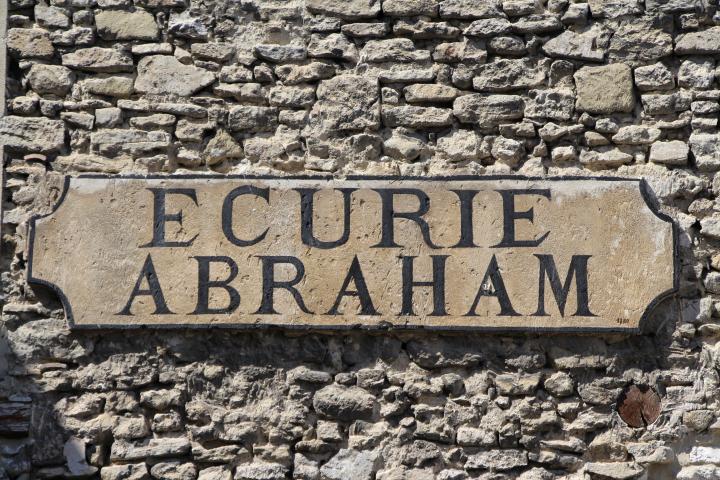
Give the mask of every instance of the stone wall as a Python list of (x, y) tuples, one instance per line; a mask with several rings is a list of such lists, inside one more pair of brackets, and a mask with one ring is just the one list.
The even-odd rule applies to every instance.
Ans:
[[(720, 303), (720, 212), (715, 197), (720, 194), (719, 101), (716, 61), (720, 56), (720, 21), (715, 0), (402, 0), (49, 0), (1, 0), (8, 9), (7, 115), (0, 119), (0, 143), (6, 147), (1, 257), (3, 314), (0, 341), (0, 478), (203, 479), (379, 479), (720, 479)], [(616, 175), (647, 178), (659, 204), (680, 226), (681, 290), (659, 307), (639, 336), (517, 335), (513, 336), (343, 332), (339, 334), (164, 330), (84, 332), (68, 330), (60, 303), (51, 292), (25, 282), (27, 219), (55, 203), (62, 174), (185, 171), (224, 173), (317, 172), (412, 175), (518, 173), (528, 175)]]

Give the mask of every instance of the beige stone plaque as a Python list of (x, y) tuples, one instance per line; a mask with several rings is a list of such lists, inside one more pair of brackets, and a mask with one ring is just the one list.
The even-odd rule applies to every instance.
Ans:
[(654, 305), (678, 288), (673, 222), (653, 208), (644, 181), (607, 178), (538, 179), (521, 177), (357, 178), (293, 177), (289, 178), (197, 176), (119, 177), (83, 176), (66, 178), (64, 194), (52, 214), (32, 219), (28, 279), (52, 287), (60, 296), (72, 327), (270, 327), (322, 329), (381, 328), (500, 331), (635, 332)]

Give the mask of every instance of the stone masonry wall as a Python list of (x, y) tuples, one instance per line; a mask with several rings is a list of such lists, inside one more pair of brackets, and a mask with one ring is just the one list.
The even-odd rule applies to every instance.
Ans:
[[(556, 479), (662, 479), (707, 480), (720, 478), (720, 304), (720, 174), (719, 98), (720, 17), (715, 0), (267, 0), (29, 0), (0, 0), (7, 9), (7, 114), (0, 121), (0, 141), (6, 152), (2, 234), (2, 321), (0, 333), (0, 479), (54, 478), (247, 480)], [(25, 282), (27, 223), (32, 214), (46, 211), (57, 199), (62, 174), (184, 171), (223, 173), (318, 172), (411, 175), (518, 173), (528, 175), (616, 175), (647, 178), (659, 204), (680, 225), (681, 287), (678, 295), (660, 306), (638, 336), (519, 335), (515, 336), (343, 332), (336, 334), (212, 331), (70, 332), (59, 302), (51, 292)]]

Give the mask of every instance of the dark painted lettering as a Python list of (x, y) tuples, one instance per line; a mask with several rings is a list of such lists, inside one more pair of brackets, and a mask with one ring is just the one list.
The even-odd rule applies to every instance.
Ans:
[[(283, 289), (291, 294), (299, 307), (304, 313), (311, 314), (313, 313), (307, 309), (300, 293), (295, 287), (303, 278), (305, 271), (303, 263), (295, 257), (291, 256), (260, 256), (262, 263), (262, 301), (260, 307), (255, 313), (258, 314), (275, 314), (279, 313), (274, 309), (274, 293), (276, 289)], [(296, 274), (293, 279), (288, 281), (279, 281), (275, 280), (275, 266), (279, 264), (288, 264), (294, 266)]]
[(479, 190), (450, 190), (457, 195), (460, 201), (460, 238), (457, 244), (454, 245), (453, 248), (467, 248), (478, 247), (474, 244), (473, 219), (473, 201)]
[(545, 286), (547, 277), (561, 316), (563, 316), (567, 299), (573, 278), (576, 280), (577, 300), (577, 310), (573, 316), (596, 316), (589, 310), (588, 279), (588, 261), (591, 255), (573, 255), (565, 281), (562, 284), (552, 255), (535, 254), (539, 261), (539, 274), (538, 307), (533, 316), (548, 316), (545, 310)]
[(336, 189), (342, 193), (344, 207), (343, 220), (343, 232), (341, 237), (335, 241), (321, 241), (314, 236), (313, 226), (314, 220), (313, 210), (314, 204), (314, 195), (319, 190), (307, 188), (298, 188), (294, 190), (299, 191), (301, 198), (301, 239), (305, 245), (322, 249), (331, 249), (345, 244), (349, 240), (350, 230), (351, 194), (357, 189), (349, 188)]
[(222, 229), (227, 239), (236, 246), (244, 247), (254, 245), (262, 241), (268, 233), (268, 229), (265, 229), (262, 233), (252, 240), (244, 240), (237, 237), (234, 232), (233, 227), (233, 208), (235, 199), (240, 196), (245, 195), (254, 195), (265, 200), (269, 203), (269, 188), (261, 188), (249, 185), (245, 185), (236, 188), (229, 192), (223, 202), (222, 213)]
[(496, 297), (500, 305), (500, 311), (499, 316), (518, 316), (519, 314), (514, 310), (507, 292), (496, 257), (497, 256), (493, 255), (481, 283), (480, 287), (471, 307), (466, 316), (477, 316), (476, 309), (481, 298), (485, 296)]
[[(380, 242), (372, 247), (375, 248), (400, 248), (401, 246), (395, 243), (394, 226), (394, 220), (400, 218), (409, 220), (417, 224), (421, 232), (426, 245), (433, 249), (438, 248), (432, 241), (430, 235), (430, 229), (428, 224), (422, 217), (429, 211), (430, 205), (430, 197), (420, 189), (400, 188), (396, 189), (378, 189), (374, 190), (380, 195), (382, 202), (381, 227), (382, 230)], [(416, 197), (420, 204), (418, 208), (415, 212), (396, 212), (394, 206), (394, 199), (396, 195), (411, 195)]]
[[(240, 296), (237, 290), (229, 285), (236, 277), (238, 273), (238, 266), (230, 257), (224, 256), (196, 256), (195, 259), (198, 263), (198, 283), (197, 304), (193, 314), (226, 314), (231, 313), (237, 309), (240, 303)], [(209, 305), (209, 299), (210, 289), (217, 288), (224, 289), (230, 298), (227, 307), (217, 308), (211, 308)], [(210, 280), (210, 268), (213, 263), (220, 264), (224, 264), (229, 268), (230, 272), (226, 279), (222, 280)]]
[[(360, 304), (360, 315), (378, 315), (373, 303), (363, 274), (357, 256), (354, 256), (352, 263), (338, 294), (332, 308), (326, 313), (329, 315), (337, 315), (343, 313), (338, 311), (339, 306), (344, 296), (358, 297)], [(354, 283), (356, 290), (347, 290), (351, 281)]]
[(170, 214), (166, 213), (166, 195), (183, 195), (193, 200), (197, 207), (198, 203), (195, 189), (189, 188), (172, 188), (168, 189), (160, 188), (148, 188), (153, 194), (153, 235), (152, 240), (148, 243), (140, 246), (140, 248), (155, 247), (186, 247), (191, 245), (197, 237), (197, 233), (192, 239), (185, 241), (165, 241), (165, 231), (166, 223), (171, 222), (177, 222), (181, 227), (183, 223), (183, 210)]
[[(128, 316), (132, 315), (131, 309), (134, 299), (139, 296), (149, 296), (154, 300), (155, 308), (154, 315), (161, 314), (173, 314), (167, 306), (160, 284), (150, 253), (148, 254), (136, 283), (125, 306), (117, 315), (124, 315)], [(144, 279), (147, 283), (149, 288), (143, 290), (141, 287)]]
[(432, 287), (433, 291), (433, 310), (430, 316), (442, 316), (447, 315), (445, 301), (445, 266), (448, 255), (431, 255), (433, 272), (431, 281), (414, 281), (413, 264), (415, 256), (406, 256), (402, 257), (402, 306), (400, 315), (415, 315), (413, 308), (413, 293), (414, 287)]
[(501, 195), (503, 202), (503, 237), (500, 243), (493, 246), (495, 248), (534, 247), (538, 246), (546, 239), (550, 232), (547, 232), (540, 237), (533, 240), (517, 240), (515, 234), (516, 220), (527, 220), (532, 223), (534, 217), (533, 208), (523, 211), (517, 211), (515, 207), (515, 197), (522, 195), (536, 195), (551, 199), (551, 193), (549, 189), (505, 189), (507, 190), (496, 190)]

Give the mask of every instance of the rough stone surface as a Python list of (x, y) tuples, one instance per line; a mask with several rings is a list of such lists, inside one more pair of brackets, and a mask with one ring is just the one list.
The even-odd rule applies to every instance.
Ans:
[(634, 101), (632, 74), (630, 68), (622, 63), (596, 67), (584, 67), (577, 71), (574, 76), (577, 89), (577, 108), (582, 111), (599, 114), (607, 114), (617, 112), (630, 112), (634, 108), (635, 100)]
[[(147, 480), (186, 470), (202, 480), (245, 478), (323, 479), (322, 468), (354, 479), (353, 459), (373, 453), (378, 459), (360, 463), (376, 479), (581, 479), (634, 478), (704, 480), (720, 478), (717, 444), (720, 255), (718, 91), (720, 40), (716, 2), (693, 0), (288, 0), (199, 1), (193, 0), (0, 0), (7, 9), (7, 33), (0, 42), (7, 49), (6, 116), (0, 122), (0, 142), (6, 152), (2, 205), (0, 379), (0, 479), (95, 477), (72, 470), (84, 460), (100, 479)], [(192, 174), (416, 175), (618, 176), (644, 179), (659, 211), (673, 218), (678, 230), (678, 293), (648, 315), (638, 335), (524, 336), (345, 331), (338, 333), (210, 330), (70, 331), (58, 298), (51, 290), (27, 283), (27, 235), (30, 216), (48, 213), (62, 190), (61, 174), (178, 174)], [(660, 392), (662, 412), (652, 425), (632, 429), (617, 416), (614, 394), (631, 384), (650, 384)], [(183, 437), (190, 442), (167, 457), (150, 457), (149, 440)], [(538, 207), (533, 222), (517, 219), (518, 232), (540, 236)], [(189, 222), (192, 205), (174, 197), (167, 204), (169, 216), (178, 205)], [(167, 66), (141, 75), (150, 57), (167, 57)], [(136, 460), (115, 459), (111, 452), (131, 451)], [(415, 228), (412, 222), (397, 219), (398, 231)], [(618, 246), (631, 258), (638, 245)], [(485, 219), (479, 201), (474, 215)], [(535, 205), (517, 204), (519, 213)]]
[(215, 76), (210, 72), (193, 66), (185, 65), (172, 56), (160, 55), (145, 57), (137, 65), (138, 76), (134, 85), (135, 90), (142, 93), (155, 94), (174, 94), (180, 96), (188, 96), (197, 92), (215, 81)]

